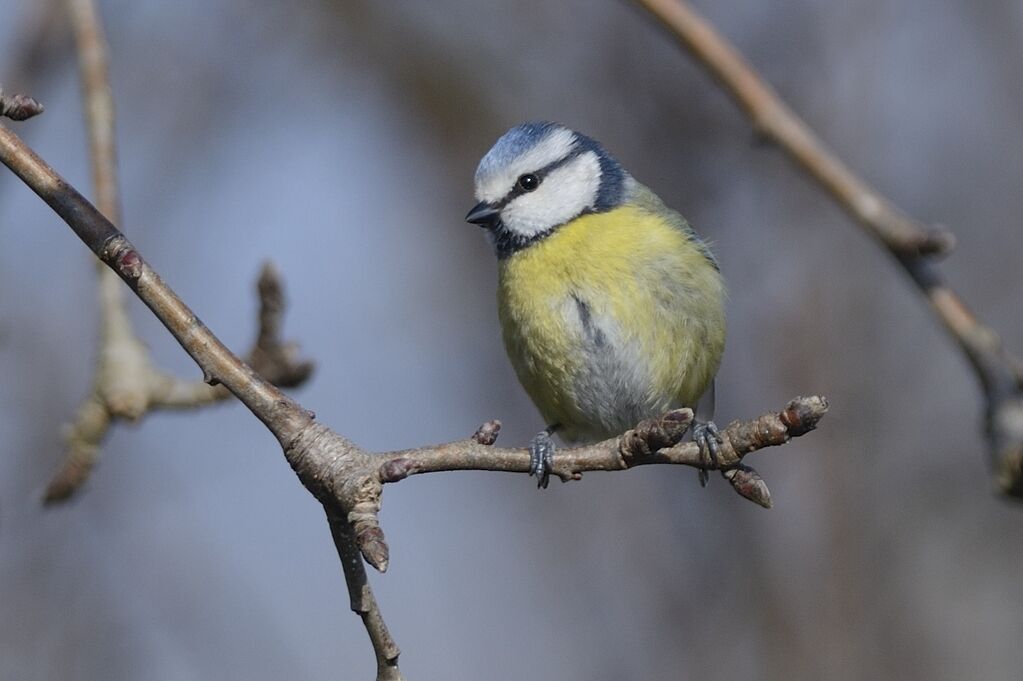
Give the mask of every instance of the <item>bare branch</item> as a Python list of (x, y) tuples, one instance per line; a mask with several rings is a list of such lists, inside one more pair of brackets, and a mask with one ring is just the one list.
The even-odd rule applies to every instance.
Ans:
[(67, 499), (84, 484), (96, 462), (98, 455), (98, 444), (105, 436), (112, 422), (111, 412), (105, 403), (94, 395), (84, 401), (79, 408), (74, 422), (67, 427), (64, 435), (67, 447), (67, 454), (58, 472), (51, 480), (44, 495), (44, 502), (49, 503)]
[(856, 219), (894, 252), (918, 255), (948, 252), (954, 245), (954, 238), (947, 230), (927, 228), (903, 213), (857, 176), (815, 136), (812, 130), (786, 106), (769, 85), (758, 76), (739, 52), (687, 3), (680, 0), (636, 0), (673, 32), (685, 48), (719, 83), (751, 120), (757, 133), (776, 143), (799, 165), (816, 180)]
[[(446, 470), (529, 471), (529, 455), (526, 449), (500, 449), (492, 446), (500, 427), (496, 421), (485, 424), (468, 440), (440, 446), (378, 455), (369, 453), (315, 420), (313, 415), (232, 354), (158, 276), (126, 238), (102, 214), (49, 167), (9, 129), (0, 124), (0, 159), (61, 217), (88, 247), (134, 291), (196, 362), (210, 381), (222, 383), (277, 437), (286, 458), (304, 486), (324, 507), (348, 582), (354, 610), (361, 615), (378, 657), (378, 681), (401, 680), (397, 664), (398, 649), (389, 635), (355, 552), (380, 571), (386, 570), (390, 554), (379, 521), (383, 485), (417, 473)], [(663, 463), (729, 471), (738, 468), (743, 457), (758, 449), (781, 444), (812, 430), (828, 408), (823, 397), (794, 399), (783, 411), (746, 422), (733, 422), (722, 432), (723, 441), (717, 461), (704, 460), (697, 444), (679, 442), (693, 418), (690, 409), (677, 410), (641, 423), (622, 436), (592, 446), (563, 450), (555, 460), (554, 473), (564, 480), (577, 480), (585, 470), (623, 470), (638, 465)], [(738, 492), (764, 505), (770, 502), (764, 491), (759, 498), (733, 482)]]
[[(375, 458), (314, 420), (314, 416), (241, 361), (206, 327), (148, 265), (121, 232), (7, 128), (0, 125), (0, 160), (57, 212), (87, 246), (133, 290), (201, 368), (210, 382), (221, 383), (254, 413), (279, 440), (287, 460), (309, 492), (323, 504), (329, 518), (342, 519), (350, 524), (350, 535), (364, 558), (379, 570), (387, 569), (388, 551), (378, 520), (382, 487)], [(376, 647), (380, 631), (385, 631), (381, 615), (373, 602), (367, 582), (359, 585), (365, 622)], [(392, 653), (384, 653), (388, 661), (379, 680), (399, 679), (395, 647)], [(348, 545), (342, 542), (338, 550), (348, 550)]]
[[(268, 261), (264, 265), (257, 283), (257, 291), (259, 303), (258, 326), (255, 344), (246, 356), (246, 362), (258, 373), (275, 385), (282, 388), (298, 387), (311, 376), (314, 366), (313, 362), (299, 358), (296, 344), (283, 341), (281, 337), (282, 322), (285, 309), (283, 282), (277, 269)], [(164, 409), (187, 409), (220, 401), (231, 396), (230, 392), (222, 386), (213, 386), (203, 381), (184, 380), (156, 373), (151, 391), (152, 407)]]
[(810, 177), (893, 254), (930, 303), (933, 311), (969, 360), (984, 392), (986, 428), (990, 457), (999, 489), (1006, 495), (1023, 498), (1023, 362), (1003, 349), (998, 334), (976, 318), (959, 295), (947, 284), (932, 257), (950, 252), (955, 240), (948, 230), (928, 228), (909, 217), (850, 170), (778, 96), (729, 42), (683, 0), (635, 0), (672, 32), (689, 54), (706, 69), (747, 115), (757, 132), (778, 146)]
[[(693, 418), (691, 409), (674, 410), (656, 419), (645, 420), (621, 436), (590, 445), (559, 449), (551, 471), (565, 482), (581, 479), (584, 472), (625, 470), (636, 466), (658, 464), (682, 465), (704, 470), (730, 470), (739, 466), (744, 457), (763, 448), (784, 444), (792, 438), (811, 432), (829, 408), (825, 397), (797, 397), (780, 412), (766, 414), (754, 420), (733, 422), (721, 431), (723, 438), (717, 462), (709, 461), (695, 442), (680, 442)], [(498, 448), (479, 441), (478, 434), (468, 440), (384, 454), (380, 467), (380, 479), (385, 483), (396, 482), (413, 475), (454, 470), (478, 470), (528, 473), (530, 466), (530, 450), (523, 448)]]
[(117, 174), (117, 161), (114, 106), (110, 83), (106, 39), (94, 0), (66, 0), (76, 43), (83, 101), (87, 124), (93, 182), (96, 195), (96, 206), (112, 223), (121, 224), (119, 185)]
[[(151, 363), (147, 348), (131, 333), (113, 333), (101, 337), (101, 351), (92, 389), (65, 432), (67, 454), (48, 486), (43, 501), (51, 504), (69, 499), (84, 485), (100, 453), (100, 446), (113, 423), (118, 420), (136, 421), (152, 410), (186, 410), (222, 402), (233, 395), (222, 385), (213, 386), (201, 380), (182, 379), (162, 372)], [(313, 369), (313, 363), (297, 359), (297, 347), (280, 339), (280, 321), (284, 311), (282, 282), (275, 268), (268, 263), (263, 268), (258, 284), (260, 325), (257, 331), (257, 341), (248, 354), (248, 362), (257, 372), (279, 387), (295, 387), (308, 379)], [(122, 329), (128, 322), (126, 317), (117, 326)], [(114, 274), (113, 283), (121, 287), (119, 279)], [(111, 305), (109, 311), (124, 310)], [(138, 388), (134, 394), (129, 388)]]
[[(231, 396), (228, 390), (195, 380), (182, 380), (157, 370), (146, 347), (136, 335), (127, 312), (123, 288), (116, 274), (97, 260), (100, 308), (100, 342), (92, 388), (67, 433), (67, 456), (48, 487), (43, 501), (51, 503), (67, 499), (83, 486), (100, 453), (100, 444), (116, 420), (138, 421), (153, 409), (188, 409), (219, 402)], [(78, 55), (97, 207), (112, 223), (121, 224), (114, 107), (109, 77), (106, 41), (95, 0), (67, 0)], [(299, 361), (295, 345), (282, 342), (280, 334), (284, 305), (280, 275), (267, 263), (259, 280), (260, 325), (256, 342), (250, 354), (250, 364), (271, 381), (286, 388), (299, 385), (311, 375), (312, 363)]]

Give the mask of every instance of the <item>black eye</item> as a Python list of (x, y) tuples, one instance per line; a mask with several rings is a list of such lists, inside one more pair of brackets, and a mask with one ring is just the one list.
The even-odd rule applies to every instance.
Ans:
[(517, 181), (517, 185), (523, 192), (530, 192), (535, 190), (540, 184), (540, 179), (534, 174), (524, 174), (519, 177)]

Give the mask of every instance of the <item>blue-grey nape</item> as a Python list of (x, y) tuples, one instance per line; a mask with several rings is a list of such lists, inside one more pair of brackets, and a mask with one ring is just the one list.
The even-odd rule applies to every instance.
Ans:
[(594, 139), (580, 133), (576, 132), (576, 148), (580, 154), (591, 150), (597, 155), (601, 170), (601, 179), (596, 200), (592, 212), (605, 212), (617, 206), (622, 202), (624, 195), (626, 173), (620, 163), (604, 149), (602, 145)]

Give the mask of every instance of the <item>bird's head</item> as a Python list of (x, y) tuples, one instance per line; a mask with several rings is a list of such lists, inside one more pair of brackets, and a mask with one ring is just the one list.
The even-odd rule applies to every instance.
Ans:
[(466, 220), (490, 230), (498, 257), (506, 257), (550, 235), (560, 226), (583, 214), (610, 210), (621, 203), (629, 176), (615, 159), (609, 155), (597, 141), (558, 124), (547, 122), (531, 122), (518, 125), (501, 136), (480, 162), (475, 175), (475, 195), (479, 202), (466, 216)]

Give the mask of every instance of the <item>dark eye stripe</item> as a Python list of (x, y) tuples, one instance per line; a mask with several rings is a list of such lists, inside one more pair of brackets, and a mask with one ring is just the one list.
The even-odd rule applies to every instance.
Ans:
[[(576, 144), (570, 152), (565, 156), (532, 173), (526, 173), (536, 176), (538, 181), (537, 186), (543, 182), (547, 175), (571, 161), (579, 156), (587, 150)], [(493, 204), (494, 208), (501, 210), (516, 198), (533, 190), (527, 190), (521, 187), (517, 181), (510, 191), (499, 201)]]

